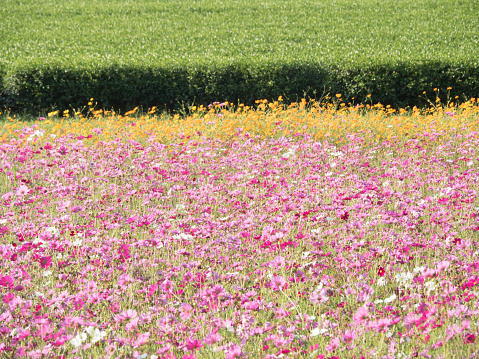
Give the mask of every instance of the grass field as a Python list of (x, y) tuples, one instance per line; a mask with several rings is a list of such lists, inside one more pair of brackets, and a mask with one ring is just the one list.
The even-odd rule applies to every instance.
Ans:
[[(399, 101), (411, 91), (415, 100), (423, 90), (453, 86), (458, 95), (462, 95), (461, 84), (443, 83), (459, 77), (479, 65), (478, 2), (472, 1), (361, 0), (296, 1), (290, 0), (264, 1), (239, 0), (235, 1), (99, 1), (24, 1), (4, 0), (1, 9), (0, 70), (5, 88), (6, 104), (18, 95), (17, 101), (26, 101), (25, 106), (37, 102), (42, 109), (61, 103), (61, 110), (67, 109), (69, 104), (85, 103), (90, 96), (103, 103), (113, 103), (116, 96), (128, 97), (137, 92), (141, 96), (132, 99), (130, 106), (140, 105), (140, 101), (151, 96), (150, 106), (175, 105), (175, 100), (192, 101), (210, 94), (218, 101), (221, 95), (236, 103), (235, 95), (246, 97), (247, 89), (235, 93), (234, 89), (253, 75), (249, 88), (263, 78), (264, 93), (255, 93), (253, 99), (264, 98), (272, 100), (291, 87), (288, 93), (302, 95), (309, 85), (315, 86), (317, 91), (322, 92), (321, 80), (308, 84), (307, 76), (292, 65), (318, 67), (337, 66), (341, 74), (333, 83), (344, 96), (364, 96), (372, 92), (377, 101)], [(409, 77), (389, 85), (387, 78), (393, 78), (395, 69), (400, 72), (403, 65)], [(294, 79), (282, 80), (280, 75), (294, 77), (280, 66), (293, 66), (292, 71), (300, 77), (298, 88), (294, 87)], [(136, 69), (144, 75), (143, 84), (137, 84), (127, 75)], [(466, 87), (470, 96), (476, 96), (477, 86), (470, 82)], [(174, 71), (185, 72), (186, 76), (175, 75), (165, 83), (162, 79)], [(414, 71), (421, 71), (411, 66), (426, 64), (427, 72), (414, 75)], [(166, 70), (156, 77), (148, 74), (149, 68)], [(254, 73), (260, 67), (273, 68), (272, 73)], [(443, 78), (433, 72), (436, 65), (438, 73), (452, 71)], [(124, 72), (106, 71), (115, 66), (124, 68)], [(164, 95), (152, 96), (152, 92), (171, 93), (170, 97)], [(99, 87), (99, 79), (110, 87)], [(466, 75), (469, 81), (475, 82), (473, 75)], [(382, 71), (376, 66), (387, 66)], [(355, 69), (349, 75), (347, 68)], [(184, 89), (181, 83), (189, 83)], [(51, 98), (46, 97), (55, 90)]]
[(133, 112), (121, 116), (92, 107), (88, 116), (51, 112), (48, 117), (26, 122), (4, 114), (0, 134), (0, 320), (1, 358), (133, 358), (137, 359), (274, 358), (477, 358), (479, 291), (477, 175), (479, 130), (479, 109), (476, 100), (444, 107), (440, 102), (428, 110), (396, 111), (380, 106), (341, 106), (339, 96), (326, 103), (292, 103), (258, 101), (255, 108), (222, 103), (191, 109), (191, 115), (183, 117)]
[(265, 1), (240, 0), (232, 1), (120, 1), (94, 0), (85, 1), (69, 0), (58, 2), (49, 0), (29, 1), (4, 0), (0, 13), (3, 20), (0, 24), (2, 61), (10, 68), (21, 62), (58, 62), (80, 64), (91, 61), (141, 63), (254, 63), (261, 60), (286, 61), (304, 59), (309, 61), (350, 65), (356, 63), (440, 60), (451, 62), (479, 60), (479, 19), (476, 15), (479, 11), (479, 3), (472, 1), (357, 0), (299, 1), (287, 0)]

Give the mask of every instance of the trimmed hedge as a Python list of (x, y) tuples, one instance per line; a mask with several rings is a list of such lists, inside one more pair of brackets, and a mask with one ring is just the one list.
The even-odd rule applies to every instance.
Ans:
[(419, 97), (424, 91), (431, 92), (435, 88), (446, 94), (446, 87), (452, 87), (451, 96), (458, 95), (462, 98), (479, 97), (479, 64), (451, 64), (436, 62), (385, 64), (373, 64), (347, 68), (308, 62), (276, 63), (270, 62), (249, 67), (246, 63), (211, 66), (145, 67), (113, 64), (103, 67), (85, 64), (71, 69), (53, 65), (28, 65), (8, 74), (0, 64), (0, 107), (10, 108), (15, 112), (26, 112), (32, 114), (44, 113), (53, 109), (81, 109), (92, 96), (102, 109), (113, 108), (118, 111), (126, 111), (135, 106), (141, 106), (145, 109), (153, 106), (174, 110), (179, 108), (181, 102), (207, 105), (212, 102), (226, 100), (251, 105), (258, 99), (274, 100), (281, 95), (290, 102), (306, 96), (319, 98), (322, 93), (341, 94), (346, 102), (355, 97), (354, 103), (365, 102), (368, 94), (372, 95), (372, 101), (398, 108), (427, 105), (424, 99)]

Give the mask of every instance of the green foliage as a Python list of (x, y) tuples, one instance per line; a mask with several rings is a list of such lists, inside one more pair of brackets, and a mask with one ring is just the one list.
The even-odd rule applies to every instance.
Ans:
[(419, 104), (418, 94), (433, 88), (453, 87), (453, 95), (478, 96), (479, 29), (479, 2), (455, 1), (330, 0), (321, 2), (284, 0), (261, 2), (249, 0), (224, 1), (210, 0), (147, 1), (131, 2), (124, 0), (67, 0), (59, 3), (51, 0), (24, 1), (4, 0), (0, 15), (5, 21), (0, 22), (0, 107), (13, 107), (17, 110), (40, 111), (54, 107), (61, 109), (84, 106), (91, 96), (107, 107), (126, 110), (137, 105), (174, 108), (179, 101), (205, 103), (225, 99), (247, 103), (262, 98), (270, 99), (283, 95), (295, 100), (307, 91), (309, 96), (324, 89), (361, 99), (371, 92), (374, 101), (399, 106)]

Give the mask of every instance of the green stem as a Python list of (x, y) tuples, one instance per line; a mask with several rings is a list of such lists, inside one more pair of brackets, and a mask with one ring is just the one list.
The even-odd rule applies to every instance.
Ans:
[(14, 174), (13, 172), (14, 180), (13, 178), (14, 182), (14, 189), (16, 186), (16, 163), (14, 158), (14, 164), (13, 162), (14, 168)]

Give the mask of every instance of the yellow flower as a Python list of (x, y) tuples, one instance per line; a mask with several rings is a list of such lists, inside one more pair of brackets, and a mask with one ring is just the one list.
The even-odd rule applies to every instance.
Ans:
[(339, 98), (341, 97), (341, 94), (336, 94), (336, 97)]
[(135, 113), (138, 108), (139, 107), (135, 107), (134, 109), (125, 113), (125, 116), (127, 116)]
[(48, 117), (51, 117), (56, 115), (60, 112), (58, 111), (59, 110), (48, 113)]
[(367, 98), (369, 98), (373, 95), (369, 94), (368, 93)]

